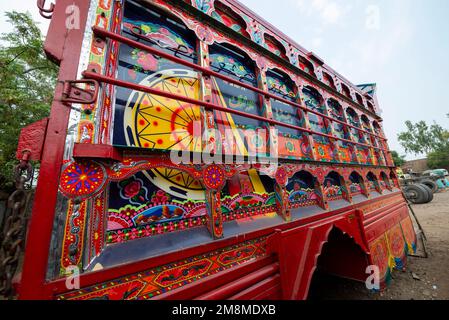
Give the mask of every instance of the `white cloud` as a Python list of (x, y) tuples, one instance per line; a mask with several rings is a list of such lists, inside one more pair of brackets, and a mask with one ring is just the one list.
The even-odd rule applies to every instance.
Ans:
[(321, 14), (323, 19), (324, 19), (325, 23), (332, 24), (337, 23), (342, 15), (342, 13), (341, 8), (335, 3), (329, 3), (329, 4), (325, 6), (322, 10)]
[(340, 2), (332, 0), (295, 0), (296, 6), (302, 14), (309, 16), (316, 16), (320, 18), (325, 25), (331, 25), (339, 23), (342, 19), (345, 14), (350, 10), (350, 6), (346, 5), (342, 5)]

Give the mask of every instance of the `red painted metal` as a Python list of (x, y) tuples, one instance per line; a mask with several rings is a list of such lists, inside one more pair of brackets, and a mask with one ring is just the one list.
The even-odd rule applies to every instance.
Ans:
[(280, 264), (276, 263), (257, 270), (246, 276), (229, 283), (221, 287), (214, 290), (214, 291), (197, 297), (196, 300), (223, 300), (242, 291), (275, 274), (279, 271), (279, 265)]
[(346, 233), (346, 235), (337, 229), (334, 229), (329, 236), (329, 241), (324, 245), (320, 256), (318, 259), (318, 268), (327, 274), (335, 275), (352, 280), (364, 282), (367, 278), (366, 269), (369, 265), (369, 259), (365, 250), (355, 244), (353, 240)]
[(97, 81), (131, 89), (152, 94), (193, 104), (202, 106), (209, 110), (215, 110), (242, 116), (275, 125), (297, 130), (307, 133), (329, 138), (330, 139), (336, 140), (352, 144), (385, 151), (387, 150), (377, 147), (349, 140), (326, 134), (301, 127), (266, 118), (267, 117), (259, 116), (236, 110), (224, 107), (204, 101), (192, 99), (184, 96), (177, 95), (145, 86), (98, 74), (93, 72), (86, 71), (82, 73), (85, 78), (97, 80)]
[[(319, 112), (271, 93), (244, 83), (207, 68), (202, 67), (171, 55), (123, 36), (97, 27), (93, 28), (94, 33), (98, 36), (112, 39), (136, 48), (138, 48), (161, 57), (191, 68), (200, 72), (204, 75), (213, 76), (258, 93), (266, 97), (274, 99), (307, 112), (315, 114), (326, 119), (355, 129), (359, 131), (382, 140), (387, 141), (385, 137), (380, 136), (364, 130), (358, 127), (323, 114)], [(146, 38), (144, 36), (138, 35), (142, 38)]]
[(42, 17), (47, 19), (51, 19), (55, 7), (56, 6), (52, 3), (51, 2), (49, 8), (45, 8), (46, 4), (46, 0), (37, 0), (37, 5), (39, 9), (39, 12)]
[[(359, 255), (351, 256), (352, 252), (343, 260), (356, 259), (357, 263), (346, 269), (334, 260), (330, 259), (330, 271), (340, 275), (362, 280), (361, 270), (366, 263), (372, 263), (370, 244), (392, 226), (408, 216), (404, 199), (399, 192), (355, 204), (349, 204), (345, 207), (267, 228), (172, 253), (166, 254), (95, 272), (84, 273), (80, 277), (80, 283), (83, 288), (114, 280), (157, 267), (205, 254), (250, 240), (268, 237), (265, 256), (218, 273), (156, 297), (156, 299), (302, 299), (306, 298), (313, 274), (318, 265), (319, 258), (333, 230), (339, 230), (350, 237), (350, 243), (358, 247)], [(65, 104), (93, 102), (98, 93), (98, 83), (94, 82), (94, 90), (76, 93), (77, 89), (63, 84), (72, 83), (77, 77), (77, 69), (88, 10), (89, 1), (79, 0), (59, 0), (54, 8), (53, 17), (45, 46), (47, 55), (61, 66), (50, 118), (45, 133), (45, 142), (42, 154), (41, 174), (39, 180), (25, 254), (25, 260), (19, 293), (21, 299), (50, 299), (67, 292), (65, 279), (46, 281), (48, 257), (56, 204), (60, 171), (62, 166), (68, 119), (70, 110)], [(222, 107), (211, 103), (187, 98), (128, 82), (101, 75), (98, 67), (90, 66), (84, 76), (89, 79), (199, 105), (209, 110), (215, 110), (238, 115), (324, 137), (370, 148), (387, 151), (370, 145), (340, 138), (273, 120)], [(308, 112), (316, 114), (332, 122), (339, 123), (385, 141), (383, 137), (320, 113), (298, 104), (194, 64), (189, 63), (127, 38), (100, 28), (93, 28), (97, 36), (118, 41), (166, 58), (201, 72), (207, 76), (213, 76), (256, 92), (265, 97), (275, 99)], [(108, 159), (122, 162), (122, 151), (109, 145), (75, 144), (73, 155), (75, 159)], [(61, 27), (65, 22), (65, 8), (70, 5), (78, 5), (81, 15), (81, 28), (77, 30), (67, 30)], [(337, 243), (333, 249), (339, 252), (348, 244)], [(45, 12), (45, 1), (39, 1), (39, 5)], [(35, 143), (40, 146), (44, 138)], [(21, 150), (28, 149), (24, 145)]]
[[(40, 176), (36, 191), (34, 204), (30, 223), (25, 252), (24, 264), (19, 295), (21, 299), (49, 299), (53, 296), (51, 291), (46, 290), (45, 283), (49, 251), (56, 205), (56, 198), (58, 190), (59, 169), (62, 165), (67, 126), (70, 110), (57, 98), (63, 95), (63, 86), (60, 81), (76, 79), (78, 66), (75, 62), (79, 61), (81, 44), (84, 36), (83, 32), (87, 17), (89, 2), (82, 0), (59, 0), (55, 6), (50, 31), (61, 27), (66, 21), (65, 11), (68, 5), (77, 5), (80, 10), (80, 29), (64, 30), (65, 36), (62, 42), (52, 43), (51, 47), (62, 53), (60, 62), (59, 81), (55, 91), (55, 97), (52, 106), (45, 139), (40, 170)], [(54, 41), (51, 36), (47, 41)], [(64, 47), (57, 50), (57, 46)]]
[[(278, 255), (281, 268), (281, 274), (283, 293), (283, 298), (290, 300), (301, 300), (306, 299), (312, 277), (317, 265), (317, 260), (322, 250), (323, 246), (328, 240), (330, 232), (335, 228), (339, 229), (351, 235), (364, 252), (368, 254), (368, 244), (363, 236), (363, 232), (358, 221), (361, 217), (357, 218), (356, 211), (350, 211), (343, 214), (327, 219), (308, 224), (306, 227), (291, 228), (285, 231), (279, 231), (271, 238), (270, 245), (272, 252)], [(295, 243), (295, 246), (302, 250), (292, 250), (290, 243)]]
[(66, 104), (70, 104), (74, 103), (81, 104), (93, 104), (97, 101), (99, 89), (99, 83), (94, 80), (73, 80), (71, 81), (65, 81), (64, 83), (63, 92), (62, 96), (61, 101)]
[(16, 154), (16, 158), (21, 161), (23, 153), (26, 150), (30, 152), (30, 160), (38, 161), (41, 160), (42, 151), (46, 132), (48, 123), (48, 118), (44, 118), (22, 129), (19, 138), (18, 146)]
[[(63, 57), (64, 45), (67, 39), (66, 38), (67, 32), (66, 28), (62, 27), (67, 17), (65, 13), (65, 10), (61, 10), (55, 6), (55, 8), (52, 15), (52, 19), (50, 23), (47, 35), (45, 40), (44, 47), (45, 52), (48, 58), (60, 66), (61, 61)], [(69, 3), (67, 2), (64, 4), (69, 5)], [(76, 79), (74, 78), (69, 80)], [(80, 51), (78, 47), (78, 51)]]
[[(309, 217), (296, 221), (275, 227), (244, 234), (228, 239), (217, 241), (210, 244), (196, 247), (179, 251), (175, 253), (167, 254), (139, 261), (133, 262), (129, 264), (103, 270), (80, 275), (80, 283), (82, 287), (85, 287), (119, 278), (123, 276), (143, 271), (144, 270), (199, 255), (225, 247), (234, 245), (249, 240), (271, 235), (273, 235), (270, 245), (267, 249), (269, 253), (276, 254), (278, 249), (277, 243), (278, 235), (276, 231), (281, 232), (297, 228), (304, 227), (315, 222), (322, 221), (329, 221), (330, 218), (339, 216), (360, 206), (366, 205), (376, 202), (376, 200), (368, 200), (357, 205), (351, 205), (347, 207), (318, 215)], [(54, 294), (59, 294), (66, 291), (66, 283), (65, 279), (49, 282), (45, 285), (46, 291), (50, 291)], [(402, 193), (396, 193), (383, 197), (387, 199)], [(226, 283), (230, 278), (224, 277)], [(185, 299), (182, 294), (180, 299)], [(281, 263), (281, 269), (283, 268)]]
[(216, 288), (224, 286), (230, 282), (243, 278), (255, 270), (261, 269), (276, 263), (277, 259), (273, 256), (267, 256), (269, 257), (262, 258), (225, 271), (222, 273), (211, 276), (180, 288), (156, 297), (155, 300), (190, 300), (204, 294), (212, 292)]
[[(280, 274), (275, 274), (277, 275), (271, 276), (244, 290), (228, 298), (228, 300), (250, 300), (252, 299), (257, 300), (261, 300), (265, 298), (264, 296), (258, 297), (258, 295), (265, 295), (269, 297), (273, 300), (273, 296), (276, 296), (276, 293), (278, 293), (280, 299), (282, 290), (281, 291), (280, 280), (281, 279)], [(269, 292), (273, 290), (276, 292)]]
[(386, 232), (390, 227), (398, 224), (402, 220), (408, 216), (408, 208), (405, 202), (401, 204), (398, 204), (387, 211), (387, 214), (383, 215), (383, 217), (378, 219), (376, 222), (369, 224), (365, 224), (365, 231), (367, 239), (370, 242), (376, 239)]

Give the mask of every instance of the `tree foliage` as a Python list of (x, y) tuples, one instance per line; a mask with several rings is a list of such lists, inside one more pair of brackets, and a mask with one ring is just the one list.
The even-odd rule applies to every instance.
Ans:
[(404, 148), (407, 153), (422, 154), (429, 154), (429, 153), (444, 149), (449, 146), (449, 132), (439, 125), (435, 123), (429, 126), (425, 121), (421, 121), (415, 124), (409, 121), (406, 121), (407, 131), (399, 134), (398, 137), (400, 143)]
[(20, 130), (29, 124), (48, 116), (54, 91), (55, 82), (57, 77), (58, 67), (51, 63), (46, 57), (43, 50), (43, 37), (38, 27), (29, 13), (19, 13), (14, 11), (6, 13), (6, 17), (13, 28), (12, 32), (2, 34), (0, 44), (0, 189), (5, 191), (12, 188), (12, 169), (16, 162), (15, 156)]
[(405, 159), (405, 155), (398, 155), (400, 154), (396, 151), (391, 151), (391, 153), (395, 166), (400, 167), (404, 165), (406, 161)]
[(442, 169), (444, 168), (449, 170), (449, 146), (446, 147), (438, 150), (437, 150), (428, 154), (427, 159), (428, 157), (428, 165), (430, 169)]
[(422, 154), (427, 154), (429, 168), (434, 169), (445, 168), (449, 168), (449, 131), (435, 123), (429, 126), (423, 121), (414, 124), (407, 120), (406, 124), (408, 131), (399, 134), (398, 138), (401, 144), (405, 149), (407, 153)]

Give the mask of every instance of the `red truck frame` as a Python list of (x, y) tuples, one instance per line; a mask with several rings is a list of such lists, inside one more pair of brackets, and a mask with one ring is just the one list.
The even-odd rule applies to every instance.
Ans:
[[(364, 282), (370, 276), (365, 272), (369, 266), (378, 266), (381, 288), (386, 285), (393, 269), (405, 269), (407, 254), (415, 252), (416, 236), (406, 202), (400, 189), (386, 139), (382, 131), (378, 105), (372, 85), (355, 86), (329, 67), (317, 56), (298, 45), (261, 18), (234, 0), (168, 1), (60, 0), (46, 9), (46, 1), (38, 1), (41, 14), (52, 19), (44, 47), (48, 57), (61, 67), (49, 118), (23, 131), (18, 151), (30, 149), (33, 159), (42, 161), (26, 245), (23, 270), (17, 283), (20, 299), (306, 299), (315, 270), (319, 268), (332, 274)], [(266, 128), (281, 128), (300, 132), (300, 139), (269, 135), (270, 146), (280, 150), (280, 160), (274, 172), (262, 162), (239, 164), (174, 164), (163, 150), (117, 146), (114, 128), (114, 100), (119, 88), (197, 106), (205, 128), (216, 128), (218, 114), (228, 117), (242, 117), (263, 123)], [(143, 227), (116, 232), (109, 229), (108, 189), (138, 173), (159, 168), (174, 170), (199, 182), (204, 191), (204, 215), (180, 221), (148, 224)], [(198, 97), (176, 93), (119, 76), (119, 51), (126, 46), (155, 57), (195, 72), (200, 81)], [(156, 42), (145, 24), (131, 26), (125, 35), (124, 6), (153, 9), (159, 18), (169, 17), (169, 22), (196, 35), (195, 62), (185, 58), (189, 49), (184, 43), (168, 49)], [(246, 179), (254, 173), (272, 185), (271, 201), (224, 213), (223, 191), (236, 176)], [(223, 72), (224, 67), (212, 69), (214, 44), (237, 47), (232, 52), (254, 61), (256, 86), (247, 81), (245, 73), (240, 79)], [(264, 112), (257, 114), (224, 105), (215, 96), (214, 84), (219, 81), (254, 93)], [(302, 171), (312, 178), (313, 197), (304, 202), (292, 202), (291, 181)], [(280, 120), (272, 111), (286, 106), (297, 112), (299, 120), (294, 124)], [(313, 91), (320, 95), (324, 108), (312, 108), (301, 95)], [(293, 89), (288, 91), (285, 86), (269, 86), (272, 74), (285, 75)], [(147, 246), (173, 241), (177, 237), (186, 242), (154, 253)], [(80, 269), (79, 288), (68, 287), (67, 280), (74, 265)], [(210, 239), (192, 240), (183, 234), (201, 234), (202, 227), (210, 233)], [(304, 147), (288, 154), (288, 147), (297, 143)], [(74, 188), (73, 179), (90, 182)], [(252, 200), (266, 197), (253, 193)], [(347, 111), (336, 116), (331, 110)], [(170, 210), (173, 201), (163, 209)]]

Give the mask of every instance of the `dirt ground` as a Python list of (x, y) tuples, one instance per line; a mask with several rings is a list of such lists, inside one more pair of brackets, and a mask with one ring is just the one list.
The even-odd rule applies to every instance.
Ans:
[[(389, 287), (381, 293), (369, 292), (364, 284), (338, 278), (322, 275), (317, 276), (314, 280), (310, 295), (312, 300), (449, 300), (449, 191), (436, 194), (432, 203), (421, 205), (414, 205), (413, 208), (427, 236), (427, 250), (429, 255), (428, 259), (409, 257), (406, 272), (395, 271)], [(418, 254), (422, 254), (422, 248), (420, 244)]]

